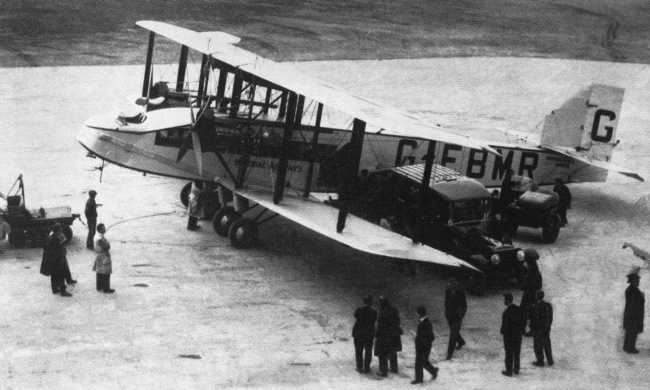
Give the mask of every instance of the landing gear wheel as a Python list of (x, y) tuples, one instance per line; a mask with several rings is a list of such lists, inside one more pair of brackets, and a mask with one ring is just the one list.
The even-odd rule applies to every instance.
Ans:
[(64, 225), (62, 229), (66, 240), (65, 239), (65, 243), (69, 242), (73, 236), (73, 232), (70, 226), (68, 225)]
[(180, 200), (184, 207), (188, 207), (189, 201), (189, 195), (191, 190), (192, 184), (192, 182), (188, 182), (182, 189), (180, 192)]
[(224, 237), (228, 236), (229, 229), (235, 220), (242, 218), (233, 208), (228, 206), (220, 209), (215, 215), (213, 221), (213, 227), (216, 233)]
[(552, 214), (547, 216), (542, 227), (542, 235), (544, 242), (549, 243), (554, 243), (557, 239), (559, 232), (561, 224), (561, 220), (558, 214)]
[(18, 230), (14, 230), (9, 233), (9, 243), (13, 246), (17, 248), (21, 248), (25, 246), (26, 242), (26, 236), (24, 230), (20, 229), (16, 229)]
[(257, 234), (257, 226), (254, 222), (247, 218), (240, 218), (232, 223), (228, 234), (232, 245), (236, 248), (244, 249), (249, 248), (254, 244)]
[(473, 295), (480, 296), (484, 295), (487, 289), (487, 280), (484, 274), (472, 274), (468, 280), (468, 292)]

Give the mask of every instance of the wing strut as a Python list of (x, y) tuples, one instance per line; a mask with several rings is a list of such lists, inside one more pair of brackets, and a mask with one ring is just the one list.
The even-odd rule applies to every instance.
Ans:
[(197, 100), (200, 108), (201, 104), (202, 106), (203, 99), (205, 95), (205, 88), (207, 76), (206, 67), (208, 64), (209, 56), (204, 54), (202, 57), (202, 61), (200, 69), (199, 82), (197, 94)]
[(274, 204), (278, 204), (282, 200), (286, 179), (286, 173), (288, 165), (288, 155), (292, 133), (296, 116), (298, 101), (297, 95), (293, 92), (289, 92), (287, 107), (287, 112), (284, 129), (281, 153), (279, 160), (274, 189), (273, 200)]
[(347, 217), (351, 193), (358, 179), (357, 177), (358, 173), (362, 150), (364, 136), (365, 132), (366, 122), (355, 118), (353, 122), (352, 134), (349, 146), (349, 150), (345, 152), (342, 158), (348, 161), (343, 161), (344, 172), (339, 177), (346, 177), (343, 183), (339, 183), (339, 212), (337, 222), (337, 232), (341, 234), (345, 226), (345, 222)]
[(319, 103), (318, 105), (315, 124), (312, 137), (312, 141), (310, 158), (306, 182), (306, 187), (303, 196), (308, 199), (311, 189), (311, 183), (313, 179), (313, 174), (314, 164), (318, 159), (318, 141), (320, 130), (321, 119), (322, 119), (323, 104)]
[(187, 63), (188, 53), (188, 47), (184, 45), (181, 48), (178, 69), (176, 87), (176, 92), (182, 92), (185, 76)]
[(425, 163), (423, 175), (420, 190), (420, 207), (423, 207), (425, 203), (426, 195), (429, 189), (430, 183), (436, 144), (436, 141), (431, 141), (431, 139), (428, 143), (428, 148), (427, 153), (424, 157), (425, 159)]
[(155, 33), (150, 31), (149, 38), (147, 52), (145, 68), (145, 73), (143, 83), (142, 92), (141, 96), (148, 96), (148, 92), (151, 74), (151, 68), (153, 52), (154, 45)]
[(227, 105), (225, 98), (224, 100), (225, 94), (225, 90), (227, 81), (228, 73), (225, 69), (219, 68), (219, 77), (217, 89), (216, 98), (217, 110), (221, 112)]

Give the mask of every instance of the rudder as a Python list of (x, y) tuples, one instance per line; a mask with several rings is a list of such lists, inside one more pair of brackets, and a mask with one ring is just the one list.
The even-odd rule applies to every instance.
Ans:
[(553, 111), (545, 117), (541, 138), (541, 146), (571, 147), (590, 160), (610, 161), (613, 149), (617, 143), (616, 136), (617, 127), (623, 100), (624, 92), (623, 88), (599, 84), (593, 84), (588, 88), (579, 92), (567, 101), (559, 108)]

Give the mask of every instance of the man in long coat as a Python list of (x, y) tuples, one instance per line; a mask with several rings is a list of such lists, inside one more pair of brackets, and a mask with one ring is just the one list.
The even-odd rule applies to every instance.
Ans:
[(502, 316), (502, 323), (500, 331), (503, 337), (505, 353), (505, 370), (501, 373), (506, 376), (511, 376), (514, 374), (519, 374), (520, 364), (520, 355), (523, 331), (525, 322), (523, 314), (520, 308), (513, 303), (513, 295), (507, 292), (504, 296), (504, 303), (507, 307)]
[(625, 334), (623, 350), (629, 353), (635, 354), (639, 352), (636, 348), (636, 340), (639, 333), (643, 332), (644, 324), (644, 310), (645, 300), (644, 293), (638, 288), (640, 280), (639, 271), (637, 267), (634, 271), (627, 275), (629, 285), (625, 292), (625, 305), (623, 319), (623, 326)]
[(85, 215), (88, 227), (88, 233), (87, 238), (86, 245), (88, 249), (94, 249), (94, 237), (96, 232), (97, 216), (97, 207), (101, 206), (101, 204), (97, 204), (95, 199), (97, 194), (96, 190), (90, 190), (88, 194), (89, 197), (85, 205)]
[(386, 298), (380, 297), (379, 301), (380, 307), (377, 319), (377, 323), (375, 335), (375, 355), (379, 360), (379, 370), (378, 375), (383, 376), (387, 376), (388, 364), (390, 361), (390, 371), (394, 373), (398, 372), (397, 352), (402, 350), (401, 338), (402, 330), (400, 326), (400, 319), (398, 310), (390, 305)]
[[(524, 251), (524, 258), (527, 270), (525, 278), (522, 286), (523, 292), (520, 304), (520, 307), (524, 314), (525, 321), (524, 326), (528, 323), (532, 313), (532, 306), (535, 301), (536, 294), (542, 287), (542, 277), (537, 262), (539, 255), (535, 249), (529, 248)], [(529, 332), (525, 334), (532, 337), (532, 333)]]
[(566, 226), (567, 222), (567, 209), (571, 209), (571, 203), (572, 197), (570, 192), (567, 186), (563, 183), (562, 179), (558, 178), (556, 180), (556, 184), (552, 190), (557, 193), (559, 198), (558, 207), (558, 213), (560, 217), (561, 221), (561, 226)]
[(545, 301), (544, 300), (544, 292), (540, 290), (536, 295), (537, 300), (533, 307), (533, 314), (531, 320), (531, 329), (533, 333), (534, 341), (534, 349), (536, 360), (533, 364), (536, 366), (545, 366), (544, 357), (546, 355), (546, 362), (550, 367), (554, 364), (551, 345), (550, 334), (551, 325), (553, 320), (553, 310), (551, 304)]
[(413, 384), (423, 383), (423, 369), (425, 369), (432, 375), (432, 379), (437, 378), (438, 368), (430, 363), (429, 358), (432, 347), (432, 343), (435, 338), (433, 331), (432, 325), (426, 315), (426, 308), (420, 305), (417, 309), (419, 320), (415, 340), (416, 359), (415, 362), (415, 379), (410, 383)]
[(368, 373), (370, 370), (370, 365), (372, 357), (372, 344), (374, 336), (375, 324), (377, 317), (377, 311), (372, 308), (372, 296), (368, 296), (363, 299), (364, 306), (357, 308), (354, 314), (356, 320), (353, 329), (352, 334), (354, 342), (356, 363), (356, 368), (358, 372)]
[(467, 310), (467, 305), (466, 294), (456, 279), (452, 278), (450, 281), (445, 293), (445, 316), (449, 326), (450, 333), (446, 359), (449, 360), (453, 357), (454, 350), (462, 348), (465, 344), (465, 342), (460, 333), (460, 330), (464, 316)]
[(41, 273), (51, 277), (51, 286), (53, 294), (59, 294), (65, 297), (69, 297), (72, 295), (66, 291), (66, 286), (65, 282), (66, 276), (69, 272), (69, 268), (67, 264), (66, 254), (66, 250), (63, 244), (64, 238), (62, 230), (62, 226), (58, 223), (54, 225), (52, 234), (49, 235), (46, 244), (44, 248), (43, 257), (41, 268)]

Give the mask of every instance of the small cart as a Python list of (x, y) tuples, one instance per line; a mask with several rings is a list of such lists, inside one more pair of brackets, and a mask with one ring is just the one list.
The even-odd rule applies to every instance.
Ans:
[(66, 242), (70, 240), (73, 234), (71, 226), (75, 219), (81, 215), (72, 213), (70, 206), (64, 206), (49, 208), (42, 208), (35, 210), (28, 210), (25, 205), (25, 194), (22, 173), (16, 180), (7, 194), (6, 199), (6, 209), (0, 208), (0, 220), (4, 220), (10, 226), (9, 241), (11, 245), (18, 248), (26, 246), (28, 243), (32, 246), (43, 246), (48, 235), (56, 223), (62, 224), (63, 232), (66, 238)]

